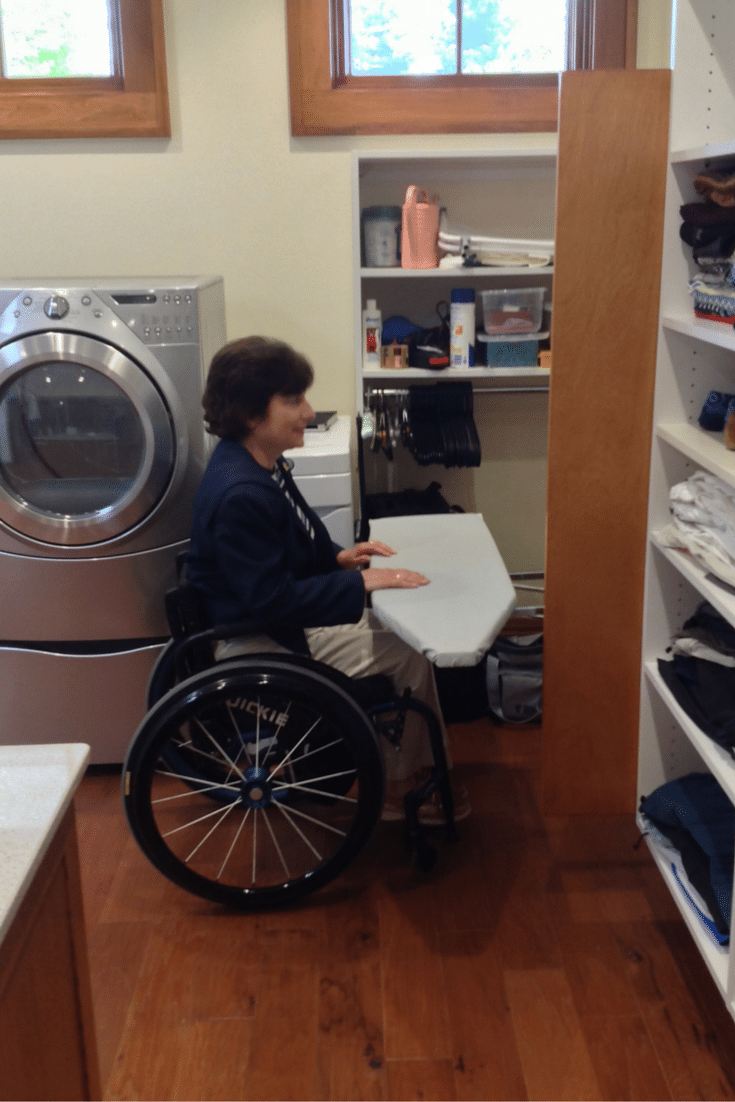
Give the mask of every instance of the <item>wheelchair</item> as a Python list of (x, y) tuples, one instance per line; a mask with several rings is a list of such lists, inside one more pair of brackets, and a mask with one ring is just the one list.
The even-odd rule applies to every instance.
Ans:
[(123, 801), (129, 828), (145, 856), (166, 877), (186, 891), (231, 908), (248, 911), (266, 910), (295, 902), (337, 878), (368, 842), (382, 814), (385, 789), (385, 770), (379, 735), (399, 751), (407, 712), (418, 712), (425, 722), (435, 763), (427, 782), (404, 797), (406, 843), (412, 864), (424, 873), (433, 869), (437, 854), (418, 819), (418, 808), (435, 791), (439, 790), (449, 842), (457, 840), (447, 762), (440, 728), (433, 710), (406, 692), (399, 697), (386, 675), (354, 679), (325, 664), (299, 654), (256, 654), (215, 662), (216, 642), (255, 631), (253, 623), (208, 627), (194, 588), (184, 581), (166, 595), (166, 612), (172, 636), (151, 673), (147, 690), (147, 712), (128, 749), (123, 769)]

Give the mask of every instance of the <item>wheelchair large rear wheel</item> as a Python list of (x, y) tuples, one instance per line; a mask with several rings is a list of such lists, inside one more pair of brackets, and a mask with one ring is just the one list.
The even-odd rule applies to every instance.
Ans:
[(162, 873), (188, 892), (239, 909), (265, 909), (294, 901), (336, 878), (368, 840), (380, 815), (384, 794), (384, 768), (381, 750), (370, 720), (345, 690), (320, 673), (286, 661), (261, 656), (226, 662), (192, 677), (171, 689), (146, 716), (129, 748), (123, 771), (124, 806), (130, 827), (143, 852)]

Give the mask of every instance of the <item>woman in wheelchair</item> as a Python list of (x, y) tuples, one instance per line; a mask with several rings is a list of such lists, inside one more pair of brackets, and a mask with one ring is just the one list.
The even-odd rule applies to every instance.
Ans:
[[(379, 673), (388, 674), (399, 693), (406, 688), (436, 713), (447, 745), (431, 664), (379, 622), (366, 606), (366, 598), (374, 589), (422, 587), (430, 580), (417, 572), (371, 566), (373, 558), (389, 558), (395, 551), (376, 540), (343, 550), (333, 543), (322, 522), (299, 493), (282, 452), (303, 445), (306, 424), (315, 415), (305, 396), (315, 377), (309, 360), (283, 342), (253, 335), (229, 343), (213, 357), (203, 399), (207, 430), (220, 438), (196, 495), (190, 550), (187, 563), (187, 580), (202, 593), (209, 620), (218, 624), (252, 619), (261, 630), (219, 644), (215, 655), (219, 660), (256, 652), (293, 652), (312, 656), (354, 678)], [(382, 818), (402, 819), (404, 793), (418, 785), (433, 761), (423, 722), (417, 713), (407, 714), (400, 753), (388, 746), (385, 753), (387, 788)], [(438, 791), (419, 810), (419, 820), (430, 826), (444, 823)], [(454, 820), (464, 819), (470, 811), (465, 792), (456, 792)]]
[(366, 606), (371, 592), (383, 588), (419, 589), (430, 581), (416, 572), (371, 565), (396, 553), (376, 540), (343, 550), (332, 542), (324, 525), (299, 493), (282, 452), (303, 444), (305, 425), (314, 414), (304, 394), (314, 379), (310, 362), (281, 341), (253, 336), (227, 344), (213, 358), (203, 399), (207, 429), (220, 438), (197, 490), (185, 581), (166, 598), (172, 637), (150, 677), (147, 714), (130, 744), (123, 770), (123, 800), (130, 828), (145, 854), (162, 873), (186, 890), (237, 909), (264, 909), (290, 902), (330, 882), (342, 872), (371, 836), (378, 818), (403, 819), (412, 860), (428, 871), (437, 855), (423, 835), (423, 827), (444, 825), (449, 839), (456, 837), (454, 822), (470, 814), (466, 795), (449, 787), (447, 739), (430, 662), (381, 625)]

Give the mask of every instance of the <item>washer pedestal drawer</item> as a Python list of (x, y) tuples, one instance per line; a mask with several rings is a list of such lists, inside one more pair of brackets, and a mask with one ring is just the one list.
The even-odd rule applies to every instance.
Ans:
[(67, 653), (5, 645), (0, 648), (0, 697), (4, 701), (0, 723), (0, 745), (32, 745), (54, 743), (87, 743), (91, 748), (91, 764), (122, 763), (129, 743), (145, 713), (146, 686), (153, 665), (163, 648), (163, 643), (138, 641), (127, 649), (101, 653)]

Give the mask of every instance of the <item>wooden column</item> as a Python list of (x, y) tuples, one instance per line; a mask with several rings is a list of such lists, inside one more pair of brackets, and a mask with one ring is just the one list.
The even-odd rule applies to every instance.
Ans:
[(670, 71), (596, 71), (565, 72), (561, 87), (548, 467), (548, 511), (545, 626), (543, 802), (546, 814), (632, 812), (635, 802), (642, 612), (648, 481), (668, 139)]

